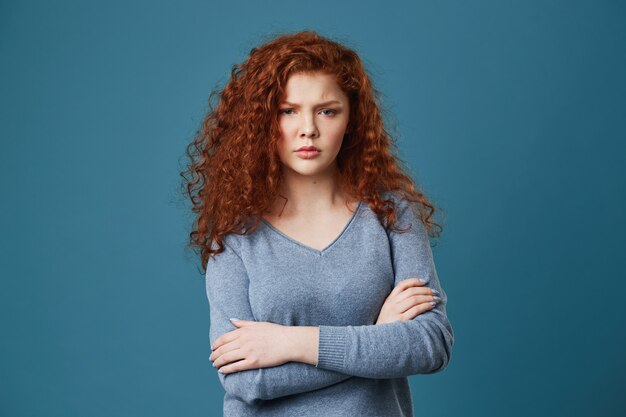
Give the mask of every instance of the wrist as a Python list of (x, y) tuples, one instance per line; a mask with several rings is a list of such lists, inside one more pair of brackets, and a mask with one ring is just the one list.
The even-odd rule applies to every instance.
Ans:
[(289, 360), (292, 361), (305, 363), (317, 366), (319, 337), (319, 326), (288, 326), (288, 331), (291, 348), (289, 351)]

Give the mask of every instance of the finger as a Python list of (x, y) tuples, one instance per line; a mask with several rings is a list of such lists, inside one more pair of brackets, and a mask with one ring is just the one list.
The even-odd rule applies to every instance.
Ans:
[(242, 349), (238, 348), (227, 352), (220, 356), (214, 361), (213, 365), (218, 369), (227, 364), (239, 360), (244, 359), (244, 354)]
[(215, 348), (211, 354), (212, 356), (215, 354), (218, 356), (225, 352), (234, 349), (232, 343), (239, 339), (239, 333), (237, 329), (220, 336), (220, 338), (215, 341), (214, 346)]
[(425, 303), (429, 303), (432, 301), (436, 301), (433, 296), (427, 295), (418, 295), (416, 296), (409, 297), (398, 304), (399, 312), (403, 313), (415, 306), (421, 304)]
[(217, 371), (226, 374), (236, 372), (249, 369), (256, 369), (254, 366), (251, 361), (247, 360), (244, 359), (234, 363), (224, 366)]
[(236, 339), (230, 342), (224, 344), (218, 348), (214, 350), (211, 354), (212, 355), (214, 359), (232, 350), (238, 349), (241, 347), (239, 342), (239, 338)]
[(239, 329), (235, 329), (237, 330), (230, 331), (221, 336), (216, 340), (212, 346), (212, 350), (217, 350), (219, 347), (236, 339), (239, 337), (239, 333), (236, 331)]
[(247, 326), (258, 323), (254, 321), (242, 320), (240, 320), (230, 319), (231, 323), (237, 327), (243, 327)]
[(428, 302), (427, 303), (423, 303), (416, 306), (412, 308), (401, 314), (401, 320), (410, 320), (423, 313), (427, 311), (431, 310), (436, 306)]
[(209, 359), (213, 361), (222, 355), (229, 351), (236, 349), (240, 347), (239, 343), (237, 339), (234, 340), (221, 346), (217, 349), (212, 352), (209, 358)]
[(395, 298), (396, 302), (401, 302), (405, 300), (410, 297), (420, 295), (432, 295), (435, 293), (428, 287), (411, 287), (406, 289), (400, 293)]
[(391, 293), (392, 294), (397, 294), (412, 286), (419, 286), (427, 284), (418, 278), (409, 278), (399, 282), (394, 288)]

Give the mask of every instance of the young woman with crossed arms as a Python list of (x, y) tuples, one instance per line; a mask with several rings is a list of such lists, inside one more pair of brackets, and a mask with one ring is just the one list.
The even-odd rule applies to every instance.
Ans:
[(454, 338), (445, 308), (447, 297), (440, 285), (429, 244), (429, 232), (442, 227), (430, 220), (436, 209), (402, 169), (391, 151), (395, 142), (384, 128), (377, 94), (357, 54), (341, 44), (310, 31), (280, 36), (252, 50), (245, 62), (232, 68), (231, 79), (221, 92), (218, 106), (210, 111), (187, 154), (192, 158), (186, 187), (198, 215), (190, 239), (200, 250), (206, 270), (206, 287), (210, 310), (211, 359), (225, 390), (224, 415), (413, 416), (413, 405), (407, 375), (439, 372), (448, 365)]

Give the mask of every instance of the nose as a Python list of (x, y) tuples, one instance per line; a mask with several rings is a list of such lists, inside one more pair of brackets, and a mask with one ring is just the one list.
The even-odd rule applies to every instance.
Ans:
[(300, 137), (316, 137), (319, 133), (316, 125), (314, 121), (314, 118), (309, 116), (304, 118), (303, 125), (301, 130)]

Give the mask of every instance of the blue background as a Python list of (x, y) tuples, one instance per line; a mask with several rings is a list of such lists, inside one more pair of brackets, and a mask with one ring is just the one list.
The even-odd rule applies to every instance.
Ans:
[(624, 413), (625, 359), (626, 156), (626, 8), (623, 1), (552, 1), (286, 2), (61, 2), (0, 2), (1, 229), (0, 284), (0, 415), (5, 416), (221, 416), (223, 390), (208, 357), (208, 309), (199, 259), (185, 247), (192, 217), (178, 189), (185, 147), (201, 124), (210, 90), (226, 83), (232, 65), (245, 59), (249, 50), (267, 36), (310, 28), (345, 43), (360, 53), (383, 97), (403, 157), (429, 196), (446, 211), (445, 230), (434, 251), (439, 277), (449, 296), (448, 314), (457, 336), (450, 365), (442, 374), (410, 376), (417, 416), (616, 416)]

